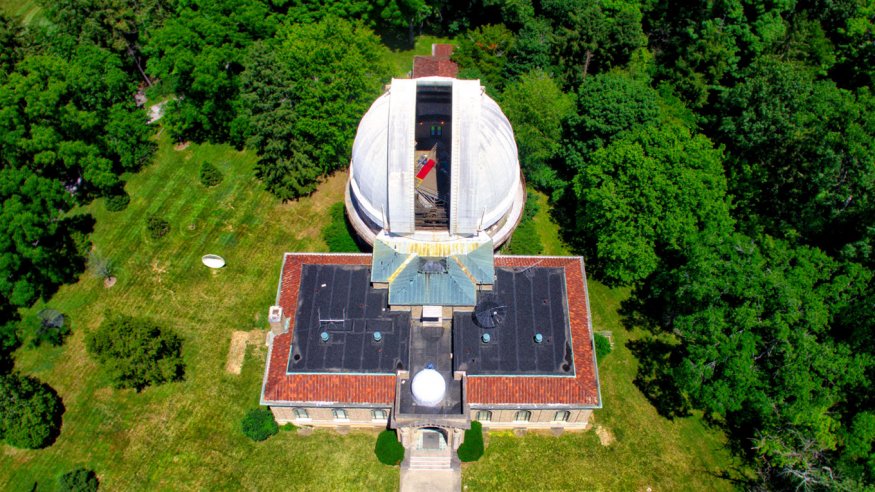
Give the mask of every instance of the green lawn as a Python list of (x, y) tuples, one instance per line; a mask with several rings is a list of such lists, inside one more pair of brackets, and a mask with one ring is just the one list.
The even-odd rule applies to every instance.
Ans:
[[(398, 469), (377, 464), (372, 451), (376, 433), (356, 433), (345, 437), (323, 431), (307, 437), (284, 431), (262, 443), (252, 443), (237, 428), (245, 410), (257, 406), (266, 352), (265, 347), (250, 348), (240, 376), (228, 374), (224, 369), (232, 331), (265, 328), (266, 309), (273, 303), (283, 252), (326, 249), (318, 234), (329, 206), (341, 197), (346, 174), (331, 177), (312, 198), (283, 205), (265, 192), (254, 176), (254, 155), (224, 146), (195, 145), (178, 152), (163, 138), (156, 162), (130, 179), (127, 188), (133, 199), (127, 211), (107, 213), (101, 200), (86, 208), (98, 219), (93, 238), (96, 251), (117, 263), (118, 284), (106, 290), (101, 280), (87, 273), (76, 284), (63, 287), (47, 305), (68, 314), (74, 332), (62, 348), (19, 349), (16, 368), (45, 380), (61, 394), (66, 408), (61, 436), (53, 446), (35, 452), (0, 446), (0, 490), (30, 490), (36, 480), (43, 484), (80, 465), (95, 469), (107, 490), (214, 490), (265, 489), (281, 484), (290, 488), (312, 488), (316, 483), (328, 490), (356, 489), (364, 484), (377, 491), (397, 488)], [(184, 354), (187, 365), (185, 381), (136, 392), (112, 390), (83, 349), (84, 332), (94, 329), (110, 311), (149, 317), (180, 332), (185, 339)], [(216, 188), (204, 189), (196, 178), (201, 160), (211, 160), (226, 176)], [(161, 240), (150, 240), (145, 230), (145, 218), (154, 213), (170, 221), (173, 230)], [(211, 272), (199, 262), (205, 252), (225, 256), (227, 268)]]
[(40, 19), (39, 15), (42, 9), (36, 0), (0, 0), (0, 10), (8, 15), (21, 19), (22, 24), (27, 25), (35, 21)]

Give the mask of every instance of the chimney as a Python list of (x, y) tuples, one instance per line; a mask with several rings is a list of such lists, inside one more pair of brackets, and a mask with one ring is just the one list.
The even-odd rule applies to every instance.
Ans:
[(286, 332), (287, 328), (288, 318), (284, 316), (283, 309), (279, 306), (271, 306), (269, 310), (268, 322), (272, 333), (276, 336)]

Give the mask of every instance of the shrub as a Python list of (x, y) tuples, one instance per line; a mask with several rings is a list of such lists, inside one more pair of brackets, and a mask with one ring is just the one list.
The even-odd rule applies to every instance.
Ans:
[(297, 427), (293, 424), (291, 423), (287, 423), (280, 427), (281, 430), (286, 431), (286, 432), (295, 430)]
[(242, 429), (244, 434), (251, 439), (255, 441), (262, 441), (278, 432), (278, 426), (271, 411), (266, 408), (256, 408), (247, 412), (242, 421)]
[(94, 492), (98, 490), (99, 486), (99, 482), (94, 471), (80, 468), (59, 476), (58, 485), (58, 492)]
[(107, 318), (98, 329), (86, 336), (86, 349), (102, 366), (109, 375), (114, 386), (118, 388), (134, 388), (138, 391), (148, 386), (181, 379), (184, 372), (184, 365), (181, 355), (182, 340), (173, 330), (163, 329), (149, 321), (121, 315)]
[(61, 419), (64, 409), (61, 399), (51, 387), (34, 378), (13, 373), (0, 376), (0, 438), (10, 445), (21, 448), (34, 449), (45, 447), (52, 443), (60, 431)]
[(347, 224), (345, 215), (343, 202), (339, 202), (331, 206), (329, 211), (330, 217), (330, 222), (322, 231), (323, 238), (327, 244), (330, 252), (357, 252), (361, 251)]
[(50, 309), (44, 309), (39, 312), (36, 317), (36, 327), (34, 331), (34, 336), (31, 340), (31, 347), (37, 347), (45, 343), (55, 346), (61, 346), (65, 338), (70, 332), (70, 328), (66, 324), (65, 316), (56, 310)]
[(200, 182), (206, 187), (212, 187), (220, 184), (223, 180), (223, 175), (215, 166), (208, 162), (203, 162), (201, 165), (199, 175)]
[(596, 333), (594, 336), (595, 345), (597, 362), (600, 363), (602, 358), (610, 354), (612, 350), (610, 340), (606, 337), (600, 334)]
[(147, 220), (147, 227), (149, 234), (152, 239), (158, 239), (166, 235), (170, 230), (170, 224), (165, 220), (156, 216), (152, 215)]
[(398, 440), (395, 431), (391, 430), (383, 430), (378, 436), (375, 448), (375, 453), (380, 462), (389, 465), (398, 465), (404, 457), (404, 448)]
[(470, 428), (465, 431), (465, 435), (463, 443), (458, 447), (458, 456), (461, 462), (469, 462), (476, 461), (484, 454), (484, 446), (482, 428), (482, 424), (478, 421), (472, 421)]
[(112, 212), (118, 212), (126, 209), (130, 202), (130, 197), (124, 190), (120, 190), (120, 192), (106, 197), (104, 204), (107, 211)]

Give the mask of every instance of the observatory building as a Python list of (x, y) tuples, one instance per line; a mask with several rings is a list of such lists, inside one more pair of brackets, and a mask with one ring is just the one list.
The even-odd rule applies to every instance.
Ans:
[(572, 430), (586, 428), (593, 409), (602, 407), (583, 259), (579, 257), (531, 257), (495, 255), (495, 249), (510, 238), (524, 209), (525, 191), (511, 124), (477, 81), (443, 76), (450, 60), (445, 47), (435, 46), (430, 60), (416, 60), (415, 79), (395, 79), (362, 118), (354, 144), (346, 197), (346, 212), (353, 229), (374, 249), (370, 254), (285, 254), (275, 303), (269, 310), (269, 352), (260, 401), (271, 409), (278, 422), (305, 426), (394, 428), (407, 451), (401, 472), (419, 468), (459, 469), (455, 452), (472, 420), (480, 421), (485, 428)]

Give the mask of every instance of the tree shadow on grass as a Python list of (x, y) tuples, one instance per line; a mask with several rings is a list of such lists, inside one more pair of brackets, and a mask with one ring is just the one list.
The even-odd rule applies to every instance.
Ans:
[(639, 361), (638, 372), (633, 382), (662, 416), (671, 419), (678, 417), (685, 417), (690, 415), (691, 406), (687, 398), (674, 381), (673, 368), (680, 363), (682, 358), (681, 347), (654, 337), (648, 337), (643, 339), (629, 340), (626, 345)]

